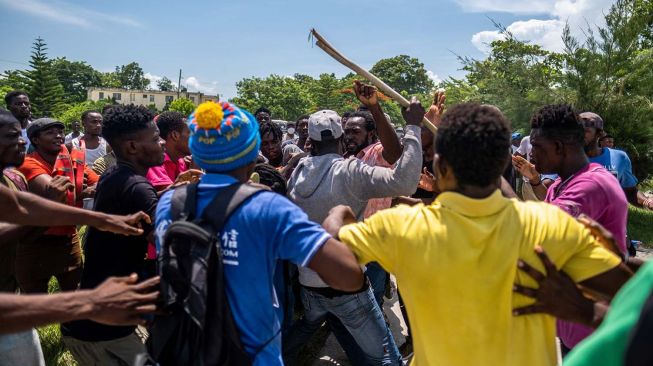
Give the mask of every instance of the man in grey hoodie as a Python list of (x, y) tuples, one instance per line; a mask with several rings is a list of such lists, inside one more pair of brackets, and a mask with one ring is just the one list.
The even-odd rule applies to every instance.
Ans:
[[(327, 217), (330, 209), (340, 204), (349, 205), (361, 221), (368, 199), (414, 194), (419, 180), (422, 163), (420, 136), (420, 124), (425, 111), (414, 97), (411, 106), (403, 113), (408, 124), (403, 142), (403, 153), (393, 168), (372, 167), (355, 158), (346, 159), (342, 157), (341, 139), (343, 134), (340, 118), (335, 112), (327, 110), (320, 111), (310, 116), (308, 129), (312, 147), (311, 156), (302, 159), (289, 181), (288, 197), (307, 213), (311, 221), (321, 222)], [(300, 281), (305, 312), (304, 317), (293, 329), (294, 333), (289, 338), (287, 346), (288, 354), (292, 355), (298, 346), (294, 343), (305, 342), (321, 324), (329, 313), (342, 322), (365, 355), (369, 364), (401, 364), (401, 358), (391, 333), (369, 285), (357, 292), (343, 292), (332, 289), (312, 270), (300, 266)], [(343, 344), (344, 349), (350, 348)]]

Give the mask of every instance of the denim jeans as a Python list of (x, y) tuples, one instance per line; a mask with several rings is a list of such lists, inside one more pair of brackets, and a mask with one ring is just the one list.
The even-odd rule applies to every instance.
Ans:
[(366, 265), (366, 269), (365, 274), (369, 278), (372, 288), (375, 299), (382, 310), (383, 302), (384, 302), (383, 297), (385, 292), (385, 288), (388, 277), (388, 273), (376, 262), (371, 262)]
[(36, 330), (32, 329), (24, 332), (0, 335), (0, 366), (10, 365), (33, 366), (45, 366), (45, 362)]
[(381, 310), (375, 300), (371, 287), (365, 291), (355, 294), (348, 294), (329, 298), (310, 290), (302, 288), (301, 295), (305, 310), (304, 317), (295, 324), (284, 348), (284, 354), (292, 358), (298, 353), (301, 348), (319, 328), (329, 313), (339, 319), (366, 356), (368, 365), (402, 365), (402, 359), (389, 328), (386, 323)]

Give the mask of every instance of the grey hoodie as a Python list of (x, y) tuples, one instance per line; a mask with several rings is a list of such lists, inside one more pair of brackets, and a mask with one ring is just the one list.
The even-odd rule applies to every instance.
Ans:
[[(422, 166), (421, 131), (419, 126), (407, 126), (403, 142), (403, 153), (393, 168), (372, 167), (355, 158), (346, 159), (336, 154), (329, 154), (318, 156), (310, 156), (302, 159), (294, 171), (288, 184), (288, 197), (307, 213), (310, 220), (320, 223), (327, 217), (330, 209), (338, 205), (347, 205), (351, 207), (358, 220), (362, 220), (368, 199), (412, 195), (416, 190), (419, 180)], [(303, 285), (313, 287), (328, 287), (315, 272), (307, 268), (299, 267), (300, 281)]]

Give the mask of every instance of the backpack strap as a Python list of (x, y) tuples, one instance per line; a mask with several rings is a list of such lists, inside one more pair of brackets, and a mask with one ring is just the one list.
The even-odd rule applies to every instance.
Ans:
[(197, 196), (197, 187), (200, 183), (191, 183), (174, 189), (172, 198), (171, 199), (171, 213), (173, 221), (182, 220), (192, 220), (195, 215)]
[(236, 183), (226, 187), (214, 198), (204, 210), (201, 217), (202, 221), (211, 225), (217, 235), (223, 227), (229, 216), (245, 201), (254, 194), (258, 193), (262, 189), (245, 184), (240, 184)]

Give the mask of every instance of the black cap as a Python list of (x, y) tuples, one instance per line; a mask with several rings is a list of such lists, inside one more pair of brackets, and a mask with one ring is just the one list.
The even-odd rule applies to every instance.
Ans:
[(30, 140), (36, 134), (48, 128), (53, 126), (57, 126), (65, 129), (65, 125), (61, 122), (57, 120), (50, 118), (40, 118), (30, 123), (27, 129), (27, 135)]

